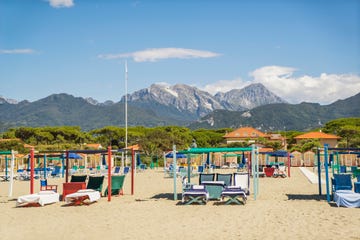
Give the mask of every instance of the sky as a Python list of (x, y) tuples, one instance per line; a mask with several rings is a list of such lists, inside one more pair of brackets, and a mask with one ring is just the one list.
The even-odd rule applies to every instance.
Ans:
[[(101, 102), (108, 100), (118, 102), (126, 92), (131, 93), (158, 83), (173, 85), (186, 84), (214, 94), (244, 87), (254, 83), (261, 83), (271, 91), (290, 103), (311, 102), (326, 104), (350, 97), (360, 92), (360, 0), (296, 0), (292, 1), (278, 0), (184, 0), (180, 1), (152, 0), (14, 0), (0, 0), (0, 95), (9, 99), (35, 101), (55, 93), (66, 93), (79, 97), (91, 97)], [(125, 82), (125, 62), (127, 62), (127, 90)]]

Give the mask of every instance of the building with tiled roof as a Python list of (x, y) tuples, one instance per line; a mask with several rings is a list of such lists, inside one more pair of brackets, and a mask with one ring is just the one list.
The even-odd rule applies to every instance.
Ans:
[(236, 142), (242, 142), (255, 143), (258, 138), (264, 138), (268, 140), (269, 141), (283, 141), (283, 138), (277, 134), (266, 134), (254, 128), (250, 127), (243, 127), (235, 130), (226, 134), (224, 137), (226, 141), (227, 145), (228, 144)]
[(332, 134), (328, 134), (321, 132), (310, 132), (294, 137), (294, 139), (296, 139), (297, 144), (304, 140), (318, 139), (319, 140), (321, 145), (328, 144), (330, 148), (331, 147), (337, 147), (338, 143), (338, 140), (342, 138), (340, 137)]

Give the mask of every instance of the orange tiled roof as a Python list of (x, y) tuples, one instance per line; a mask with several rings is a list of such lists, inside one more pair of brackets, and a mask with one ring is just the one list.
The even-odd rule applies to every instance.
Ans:
[(226, 134), (224, 137), (225, 138), (254, 138), (263, 137), (267, 137), (267, 135), (260, 131), (256, 129), (249, 127), (244, 127), (235, 130), (231, 132)]
[(335, 135), (323, 133), (324, 132), (310, 132), (308, 133), (307, 133), (300, 135), (296, 137), (293, 138), (297, 139), (340, 139), (341, 137)]
[(102, 148), (101, 144), (97, 143), (89, 143), (91, 144), (86, 144), (87, 147), (91, 148), (98, 149)]
[(139, 150), (139, 148), (140, 148), (138, 144), (130, 146), (128, 146), (128, 149), (133, 149), (136, 150), (134, 151)]

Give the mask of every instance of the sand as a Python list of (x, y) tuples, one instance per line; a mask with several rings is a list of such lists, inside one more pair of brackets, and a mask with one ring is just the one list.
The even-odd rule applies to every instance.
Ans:
[[(179, 200), (173, 201), (173, 179), (164, 177), (162, 170), (148, 170), (136, 174), (135, 185), (135, 194), (131, 196), (131, 179), (129, 174), (125, 180), (124, 196), (113, 197), (111, 203), (104, 197), (97, 202), (89, 206), (64, 207), (65, 203), (61, 202), (42, 207), (22, 208), (15, 208), (16, 198), (21, 195), (29, 194), (30, 185), (29, 181), (15, 181), (13, 198), (7, 198), (9, 182), (0, 182), (0, 240), (27, 239), (137, 239), (360, 239), (360, 209), (337, 207), (334, 203), (328, 204), (325, 196), (319, 197), (317, 184), (311, 184), (298, 168), (292, 168), (291, 178), (259, 178), (259, 194), (256, 200), (250, 195), (246, 205), (223, 205), (216, 201), (210, 201), (206, 206), (196, 205), (181, 205)], [(59, 184), (59, 192), (62, 193), (62, 178), (49, 178), (49, 184)], [(35, 191), (39, 191), (39, 180), (35, 180)], [(181, 184), (179, 178), (177, 188), (181, 194)], [(192, 181), (199, 181), (195, 177)]]

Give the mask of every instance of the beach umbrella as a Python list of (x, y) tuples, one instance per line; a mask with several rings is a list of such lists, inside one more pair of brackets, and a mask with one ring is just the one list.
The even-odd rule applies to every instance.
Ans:
[(70, 152), (69, 155), (69, 159), (81, 159), (83, 158), (79, 155), (75, 153)]
[[(180, 153), (176, 153), (176, 158), (186, 158), (188, 157), (184, 154)], [(168, 158), (173, 158), (173, 152), (170, 152), (166, 154), (165, 157)]]

